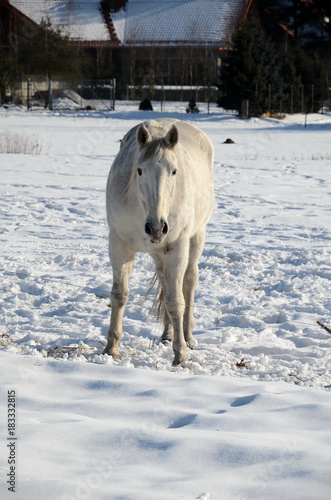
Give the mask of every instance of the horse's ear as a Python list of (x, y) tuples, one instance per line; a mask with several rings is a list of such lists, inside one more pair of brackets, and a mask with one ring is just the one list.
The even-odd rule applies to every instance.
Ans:
[(137, 139), (138, 143), (142, 149), (145, 145), (146, 145), (152, 141), (151, 135), (150, 134), (143, 122), (139, 127), (137, 131)]
[(165, 142), (167, 147), (173, 148), (177, 143), (179, 138), (179, 135), (177, 127), (173, 124), (172, 126), (165, 137)]

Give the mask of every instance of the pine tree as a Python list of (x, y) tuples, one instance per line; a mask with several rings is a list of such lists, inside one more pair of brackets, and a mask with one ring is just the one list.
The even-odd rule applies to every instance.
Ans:
[(220, 86), (223, 96), (219, 99), (218, 104), (227, 109), (241, 110), (241, 103), (243, 99), (248, 99), (250, 104), (249, 107), (250, 113), (261, 114), (268, 110), (269, 102), (269, 84), (273, 85), (277, 81), (279, 68), (277, 53), (273, 44), (266, 36), (256, 20), (252, 18), (248, 18), (235, 37), (232, 48), (229, 52), (227, 59), (223, 62), (220, 73), (221, 82)]
[[(276, 2), (270, 2), (270, 0), (257, 0), (259, 11), (263, 25), (277, 47), (283, 61), (295, 65), (295, 76), (292, 86), (300, 79), (303, 87), (300, 91), (300, 105), (293, 107), (298, 111), (305, 109), (318, 110), (320, 105), (324, 103), (329, 93), (331, 78), (331, 0), (312, 0), (303, 2), (298, 0), (280, 0)], [(289, 76), (284, 69), (283, 74), (285, 78)], [(311, 101), (314, 96), (314, 103)]]
[(23, 40), (19, 43), (17, 53), (17, 67), (22, 73), (46, 75), (50, 78), (56, 74), (65, 77), (75, 77), (81, 75), (81, 62), (79, 56), (78, 50), (71, 42), (68, 36), (63, 34), (60, 28), (54, 28), (49, 20), (47, 19), (41, 22), (40, 27), (28, 40)]

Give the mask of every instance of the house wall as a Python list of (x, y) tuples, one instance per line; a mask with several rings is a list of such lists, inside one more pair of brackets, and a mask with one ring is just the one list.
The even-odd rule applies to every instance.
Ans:
[(29, 43), (29, 42), (36, 32), (38, 28), (36, 24), (21, 13), (16, 9), (6, 2), (0, 0), (0, 49), (2, 57), (12, 57), (16, 50), (19, 42)]
[(9, 32), (8, 34), (9, 28), (9, 11), (1, 2), (0, 5), (0, 50), (8, 49), (9, 47), (9, 36), (8, 38)]
[(177, 47), (130, 46), (132, 47), (117, 47), (113, 49), (114, 73), (124, 78), (133, 85), (148, 85), (152, 83), (159, 85), (206, 85), (214, 80), (217, 73), (219, 62), (219, 51), (217, 47), (175, 46)]

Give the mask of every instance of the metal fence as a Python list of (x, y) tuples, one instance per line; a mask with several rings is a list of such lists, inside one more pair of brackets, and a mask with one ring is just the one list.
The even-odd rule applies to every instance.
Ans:
[(258, 115), (264, 113), (271, 115), (278, 115), (298, 113), (308, 114), (308, 113), (329, 111), (331, 106), (331, 89), (325, 87), (321, 87), (313, 85), (291, 85), (283, 86), (269, 85), (261, 91), (258, 84), (256, 84), (255, 95), (251, 97), (249, 105), (249, 114), (254, 115)]
[[(119, 82), (116, 86), (116, 79), (102, 80), (69, 80), (31, 77), (23, 78), (12, 87), (12, 97), (14, 102), (26, 105), (28, 109), (43, 108), (65, 110), (85, 109), (110, 110), (115, 110), (116, 100), (141, 101), (146, 97), (152, 101), (164, 102), (168, 101), (189, 102), (192, 98), (197, 102), (216, 103), (220, 94), (216, 86), (186, 86), (164, 85), (133, 86)], [(250, 97), (247, 112), (249, 116), (257, 116), (262, 114), (277, 115), (299, 113), (323, 112), (331, 110), (331, 89), (318, 87), (313, 85), (296, 85), (278, 86), (272, 85), (262, 88), (256, 83), (255, 92)]]
[(117, 98), (121, 100), (133, 101), (142, 100), (146, 97), (152, 101), (167, 101), (188, 102), (192, 98), (197, 102), (216, 102), (217, 98), (218, 88), (214, 86), (188, 85), (187, 86), (181, 85), (148, 85), (144, 86), (118, 85)]
[(27, 106), (28, 109), (43, 108), (64, 110), (85, 109), (111, 110), (115, 108), (116, 81), (114, 79), (110, 80), (77, 80), (49, 79), (32, 77), (24, 79), (16, 83), (13, 94), (13, 98), (18, 102)]
[(187, 86), (165, 85), (134, 86), (120, 83), (116, 85), (116, 79), (106, 80), (48, 79), (33, 77), (28, 77), (16, 82), (13, 92), (13, 99), (20, 104), (26, 105), (28, 109), (44, 108), (65, 110), (84, 109), (111, 110), (115, 109), (116, 100), (140, 101), (147, 97), (152, 101), (170, 101), (189, 102), (192, 98), (197, 102), (216, 102), (218, 90), (216, 86)]

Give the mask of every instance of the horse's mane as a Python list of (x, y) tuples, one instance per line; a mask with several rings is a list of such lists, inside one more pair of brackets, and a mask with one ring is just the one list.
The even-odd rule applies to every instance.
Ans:
[(161, 138), (155, 138), (150, 142), (142, 149), (140, 154), (139, 157), (139, 162), (142, 162), (148, 160), (151, 156), (155, 156), (158, 161), (163, 155), (166, 146), (165, 142), (164, 137)]

